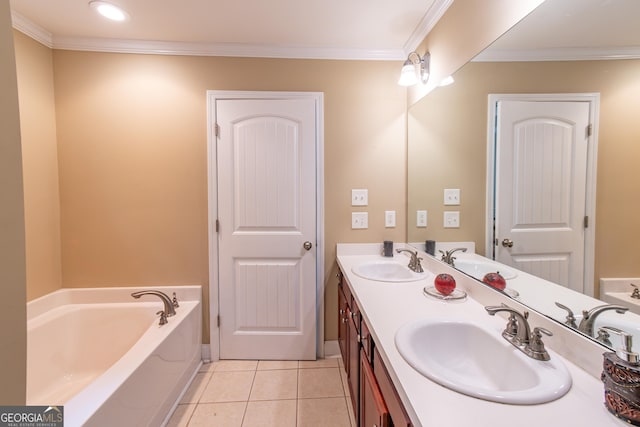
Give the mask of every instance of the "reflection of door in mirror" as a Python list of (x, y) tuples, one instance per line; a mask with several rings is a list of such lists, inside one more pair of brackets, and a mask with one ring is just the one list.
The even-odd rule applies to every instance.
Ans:
[(576, 101), (563, 101), (562, 94), (552, 101), (526, 100), (526, 95), (517, 100), (497, 100), (496, 105), (495, 159), (496, 165), (490, 188), (495, 188), (493, 236), (495, 260), (578, 291), (584, 292), (586, 193), (590, 115), (588, 102)]

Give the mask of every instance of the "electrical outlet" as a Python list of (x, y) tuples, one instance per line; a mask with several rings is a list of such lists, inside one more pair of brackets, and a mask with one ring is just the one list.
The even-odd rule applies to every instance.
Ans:
[(427, 211), (425, 210), (418, 210), (417, 213), (416, 222), (416, 226), (419, 227), (427, 227)]
[(368, 213), (366, 212), (352, 212), (352, 229), (367, 229), (368, 227)]
[(444, 189), (444, 205), (460, 205), (460, 189)]
[(396, 226), (396, 211), (385, 211), (385, 227), (390, 228), (392, 228)]
[(444, 214), (444, 228), (459, 228), (460, 226), (460, 212), (458, 211), (445, 211)]
[(352, 206), (367, 206), (368, 204), (368, 190), (366, 189), (352, 189)]

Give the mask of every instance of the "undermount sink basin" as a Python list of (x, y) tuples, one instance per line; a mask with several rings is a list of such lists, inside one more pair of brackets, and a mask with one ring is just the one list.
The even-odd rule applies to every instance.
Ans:
[(426, 277), (425, 273), (415, 273), (407, 267), (407, 264), (389, 260), (372, 260), (357, 265), (352, 268), (352, 272), (358, 276), (370, 280), (389, 282), (407, 282), (420, 280)]
[(505, 266), (493, 262), (489, 260), (483, 260), (467, 258), (457, 258), (454, 262), (454, 267), (459, 270), (481, 281), (487, 273), (494, 272), (498, 272), (502, 275), (504, 279), (511, 279), (516, 277), (517, 275), (516, 271)]
[(419, 373), (439, 384), (458, 392), (485, 400), (503, 403), (524, 405), (544, 403), (560, 398), (571, 388), (572, 381), (569, 372), (560, 360), (538, 361), (530, 358), (501, 337), (500, 333), (473, 323), (446, 319), (425, 319), (404, 325), (396, 332), (395, 339), (396, 347), (404, 359)]

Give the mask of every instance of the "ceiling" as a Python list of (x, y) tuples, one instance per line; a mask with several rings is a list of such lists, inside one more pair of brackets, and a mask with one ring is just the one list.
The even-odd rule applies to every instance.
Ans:
[(110, 1), (126, 10), (131, 18), (124, 22), (113, 22), (100, 17), (88, 4), (88, 0), (10, 0), (14, 27), (52, 48), (63, 49), (148, 53), (269, 57), (341, 59), (405, 59), (408, 53), (415, 49), (454, 0), (319, 0), (114, 0)]
[(570, 60), (587, 59), (623, 59), (640, 58), (640, 0), (547, 0), (473, 60), (482, 61)]

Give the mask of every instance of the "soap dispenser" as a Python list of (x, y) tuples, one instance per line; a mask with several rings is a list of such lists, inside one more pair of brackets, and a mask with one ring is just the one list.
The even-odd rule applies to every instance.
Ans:
[(603, 371), (601, 377), (604, 384), (605, 394), (605, 405), (612, 414), (632, 425), (640, 426), (640, 356), (632, 350), (632, 336), (624, 331), (613, 327), (603, 326), (600, 330), (621, 336), (622, 346), (614, 352), (608, 352), (604, 353)]

